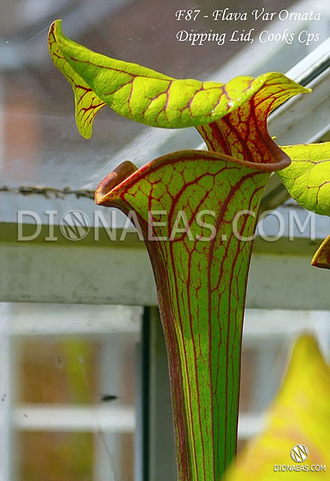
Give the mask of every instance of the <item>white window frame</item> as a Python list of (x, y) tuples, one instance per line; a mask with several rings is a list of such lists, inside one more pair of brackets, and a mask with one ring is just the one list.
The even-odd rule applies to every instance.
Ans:
[[(0, 308), (1, 323), (0, 336), (1, 341), (0, 358), (1, 392), (2, 406), (0, 420), (1, 430), (0, 443), (2, 459), (3, 481), (11, 481), (10, 468), (6, 460), (10, 458), (12, 412), (10, 402), (12, 372), (11, 363), (7, 302), (43, 302), (101, 304), (113, 304), (157, 306), (157, 298), (150, 263), (143, 245), (131, 238), (121, 245), (109, 243), (105, 231), (101, 242), (83, 242), (77, 247), (68, 241), (56, 243), (46, 242), (40, 238), (33, 242), (17, 243), (17, 230), (13, 229), (12, 220), (0, 224), (6, 237), (0, 244), (0, 251), (2, 258), (2, 276), (0, 283), (2, 294)], [(327, 272), (309, 269), (309, 259), (316, 246), (310, 246), (307, 237), (299, 236), (300, 254), (292, 256), (292, 246), (288, 242), (281, 244), (282, 254), (279, 259), (275, 244), (266, 245), (258, 242), (251, 269), (247, 307), (255, 309), (305, 309), (304, 322), (308, 320), (310, 310), (328, 310)], [(170, 413), (168, 387), (163, 382), (166, 377), (166, 363), (164, 353), (160, 354), (155, 347), (160, 341), (159, 321), (150, 328), (149, 359), (150, 363), (149, 382), (149, 450), (148, 471), (152, 479), (163, 480), (164, 472), (157, 460), (162, 458), (164, 464), (164, 452), (175, 462), (168, 420)], [(276, 141), (295, 143), (298, 134), (300, 143), (319, 140), (329, 131), (327, 106), (324, 100), (328, 96), (329, 68), (316, 75), (310, 83), (314, 88), (313, 96), (302, 96), (288, 102), (275, 112), (269, 126), (280, 131)], [(287, 74), (292, 78), (302, 80), (311, 75), (330, 58), (328, 41), (314, 51)], [(273, 269), (276, 273), (279, 269), (283, 280), (282, 293), (278, 296), (265, 296), (262, 273)], [(22, 208), (34, 210), (39, 203), (39, 196), (35, 194), (26, 199), (22, 194), (8, 193), (7, 199), (15, 197), (15, 209)], [(51, 264), (65, 271), (65, 284), (48, 285), (41, 280), (46, 275)], [(262, 428), (262, 419), (242, 417), (240, 431), (247, 439), (256, 431), (255, 426)], [(246, 335), (248, 342), (257, 342), (261, 325), (256, 320), (257, 332), (247, 322)], [(327, 228), (328, 219), (317, 217), (319, 236), (314, 244), (320, 240)], [(278, 334), (284, 339), (295, 325), (295, 320), (289, 320)], [(27, 423), (19, 411), (14, 414), (14, 421), (24, 428)], [(99, 274), (111, 264), (111, 274), (107, 278), (109, 282), (105, 284)], [(157, 440), (156, 436), (165, 419), (169, 427), (167, 431), (162, 428), (162, 437)], [(301, 281), (299, 288), (295, 289), (295, 279), (298, 271)], [(20, 282), (23, 267), (27, 273), (24, 284)], [(141, 467), (138, 481), (147, 481)], [(157, 315), (154, 306), (149, 319), (156, 319)], [(64, 211), (70, 204), (70, 200), (62, 203), (61, 207)], [(317, 284), (320, 288), (310, 296), (312, 286)], [(295, 114), (286, 121), (288, 111), (293, 109)], [(329, 329), (322, 341), (329, 342)], [(83, 281), (86, 274), (90, 277), (88, 285)], [(42, 227), (48, 232), (46, 223)], [(75, 201), (75, 207), (79, 205), (79, 201)], [(37, 414), (31, 410), (31, 416)], [(160, 416), (160, 412), (168, 414)]]

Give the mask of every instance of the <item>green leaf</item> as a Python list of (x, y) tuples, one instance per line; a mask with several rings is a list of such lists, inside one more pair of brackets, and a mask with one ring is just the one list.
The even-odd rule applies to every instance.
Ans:
[(97, 112), (106, 104), (119, 114), (150, 126), (170, 128), (180, 128), (208, 124), (217, 120), (236, 109), (254, 96), (258, 104), (258, 98), (271, 98), (271, 102), (267, 104), (267, 114), (290, 97), (299, 93), (305, 93), (309, 91), (279, 73), (267, 73), (255, 79), (251, 77), (238, 77), (224, 84), (213, 82), (203, 82), (191, 79), (175, 79), (136, 64), (112, 59), (92, 51), (74, 42), (63, 35), (61, 28), (61, 21), (57, 20), (52, 24), (49, 34), (49, 46), (51, 58), (55, 64), (71, 83), (75, 94), (76, 120), (80, 133), (87, 138), (91, 135), (92, 122)]
[(247, 278), (253, 242), (244, 240), (253, 236), (261, 197), (271, 171), (281, 169), (289, 164), (289, 157), (270, 138), (267, 128), (267, 118), (270, 112), (294, 95), (310, 92), (279, 73), (268, 73), (256, 78), (238, 77), (225, 84), (187, 79), (178, 80), (138, 65), (117, 60), (95, 53), (65, 37), (61, 30), (61, 22), (57, 21), (50, 27), (49, 42), (50, 54), (55, 64), (72, 85), (75, 96), (77, 126), (83, 136), (90, 137), (94, 116), (106, 104), (119, 114), (139, 122), (158, 127), (175, 128), (196, 126), (211, 152), (183, 151), (157, 159), (138, 170), (131, 162), (124, 162), (102, 182), (96, 192), (96, 203), (122, 209), (143, 233), (154, 270), (169, 361), (177, 450), (178, 477), (180, 481), (218, 481), (235, 456), (238, 407), (241, 336)]
[[(330, 370), (319, 350), (316, 340), (310, 336), (303, 336), (297, 341), (293, 351), (292, 358), (283, 385), (270, 408), (267, 418), (265, 431), (247, 446), (242, 455), (238, 457), (236, 464), (226, 477), (226, 481), (271, 481), (281, 479), (303, 479), (307, 481), (312, 481), (318, 479), (328, 479), (327, 471), (330, 464), (330, 453), (329, 449), (330, 435)], [(309, 452), (308, 458), (303, 462), (294, 462), (290, 456), (291, 449), (298, 444), (306, 446)], [(286, 468), (286, 472), (279, 472), (278, 466), (288, 466), (294, 465), (296, 471), (302, 467), (315, 465), (326, 466), (326, 471), (311, 471), (291, 472)]]
[(316, 212), (317, 214), (330, 215), (330, 142), (326, 143), (280, 147), (291, 159), (291, 165), (278, 173), (291, 196), (301, 205), (307, 209)]
[(256, 165), (238, 161), (219, 153), (200, 151), (183, 151), (164, 156), (147, 164), (138, 171), (131, 162), (124, 162), (102, 182), (96, 191), (96, 204), (119, 208), (128, 215), (136, 214), (135, 223), (144, 236), (155, 275), (162, 321), (168, 353), (177, 450), (178, 477), (179, 481), (218, 481), (235, 456), (239, 389), (241, 337), (247, 279), (258, 207), (270, 173), (269, 165)]
[[(66, 60), (56, 39), (61, 36), (61, 21), (59, 20), (51, 25), (48, 36), (48, 44), (51, 57), (54, 63), (67, 79), (70, 83), (73, 89), (75, 98), (75, 115), (76, 121), (80, 134), (87, 139), (91, 137), (92, 133), (92, 124), (96, 114), (107, 104), (99, 98), (87, 82), (77, 73), (75, 71)], [(78, 49), (79, 45), (75, 44)]]
[(316, 267), (330, 269), (330, 234), (322, 243), (314, 255), (311, 264)]

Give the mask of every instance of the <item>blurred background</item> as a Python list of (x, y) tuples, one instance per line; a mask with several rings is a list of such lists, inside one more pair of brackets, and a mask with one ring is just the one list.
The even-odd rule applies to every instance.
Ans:
[[(257, 75), (269, 71), (286, 72), (328, 38), (329, 32), (329, 5), (327, 1), (313, 1), (313, 11), (321, 13), (321, 21), (291, 20), (281, 21), (276, 18), (268, 23), (260, 18), (255, 21), (250, 13), (247, 21), (213, 21), (211, 11), (228, 7), (225, 1), (199, 2), (195, 1), (131, 0), (59, 0), (55, 3), (50, 0), (2, 0), (1, 8), (0, 67), (1, 73), (0, 96), (0, 118), (2, 129), (0, 170), (1, 184), (12, 187), (24, 185), (79, 188), (95, 187), (104, 170), (107, 174), (114, 163), (122, 160), (124, 154), (134, 154), (135, 162), (141, 165), (148, 160), (150, 150), (162, 147), (162, 152), (171, 148), (176, 137), (173, 131), (151, 130), (142, 125), (127, 121), (105, 107), (96, 118), (93, 136), (88, 142), (78, 135), (74, 120), (73, 97), (71, 88), (50, 60), (46, 39), (49, 26), (54, 19), (62, 18), (64, 34), (95, 51), (117, 58), (142, 64), (177, 78), (215, 79), (224, 82), (236, 75)], [(230, 34), (235, 29), (248, 31), (254, 27), (254, 43), (228, 41), (222, 47), (213, 42), (207, 42), (200, 47), (176, 40), (176, 33), (182, 29), (204, 32), (210, 31)], [(296, 34), (306, 29), (312, 33), (319, 33), (320, 40), (309, 45), (295, 41), (289, 46), (285, 41), (259, 42), (258, 35), (264, 29), (280, 34), (287, 29)], [(276, 13), (286, 8), (289, 12), (311, 12), (311, 6), (307, 1), (295, 3), (289, 0), (255, 0), (252, 8)], [(177, 21), (174, 14), (179, 9), (202, 9), (195, 22)], [(179, 148), (201, 143), (198, 134), (191, 129), (181, 132)], [(230, 12), (252, 12), (242, 0), (236, 0), (230, 3)], [(202, 13), (209, 14), (209, 18), (202, 18)], [(146, 139), (149, 146), (145, 150)]]

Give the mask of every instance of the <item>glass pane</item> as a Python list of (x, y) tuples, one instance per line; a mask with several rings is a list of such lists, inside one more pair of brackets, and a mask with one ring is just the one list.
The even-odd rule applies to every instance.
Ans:
[[(90, 306), (26, 304), (4, 304), (7, 320), (8, 356), (7, 362), (8, 388), (7, 393), (11, 421), (5, 434), (10, 439), (11, 447), (7, 452), (7, 457), (11, 453), (10, 471), (16, 481), (134, 481), (134, 473), (137, 377), (138, 373), (137, 345), (140, 340), (140, 329), (141, 309), (116, 306)], [(0, 372), (7, 369), (3, 361)]]
[[(181, 133), (178, 140), (167, 143), (173, 132), (153, 129), (126, 120), (106, 108), (98, 114), (92, 138), (88, 142), (80, 137), (75, 126), (72, 89), (50, 61), (47, 46), (47, 32), (50, 22), (56, 18), (62, 18), (65, 34), (93, 50), (128, 61), (140, 63), (178, 78), (212, 79), (224, 82), (237, 75), (257, 75), (271, 70), (285, 72), (325, 40), (329, 36), (328, 1), (319, 1), (313, 10), (310, 3), (291, 0), (254, 0), (253, 5), (241, 0), (229, 3), (224, 0), (207, 2), (130, 0), (108, 0), (64, 1), (12, 0), (2, 4), (0, 48), (0, 120), (3, 127), (3, 145), (0, 163), (2, 183), (8, 186), (44, 185), (59, 188), (70, 187), (74, 189), (93, 188), (120, 161), (129, 159), (140, 165), (149, 160), (148, 152), (157, 147), (159, 154), (171, 150), (189, 148), (200, 145), (200, 138), (193, 128)], [(211, 36), (200, 45), (192, 45), (190, 40), (180, 40), (195, 32), (202, 32)], [(182, 19), (177, 11), (200, 10), (196, 20)], [(213, 40), (212, 34), (226, 35), (224, 44)]]
[(302, 335), (311, 334), (316, 338), (324, 358), (329, 360), (330, 348), (330, 312), (324, 311), (283, 310), (246, 309), (242, 350), (240, 397), (239, 422), (239, 448), (243, 447), (248, 440), (262, 432), (265, 426), (264, 417), (278, 393), (286, 373), (294, 342)]

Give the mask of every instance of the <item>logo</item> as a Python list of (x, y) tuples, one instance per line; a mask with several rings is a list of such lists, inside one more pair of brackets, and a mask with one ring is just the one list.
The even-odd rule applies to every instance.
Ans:
[(308, 458), (309, 454), (307, 447), (301, 444), (297, 444), (291, 449), (290, 454), (292, 460), (299, 463), (303, 462)]
[(63, 236), (67, 239), (73, 241), (78, 241), (86, 237), (90, 229), (90, 223), (89, 219), (86, 214), (81, 211), (77, 210), (71, 210), (64, 214), (60, 220), (59, 224), (60, 230)]

